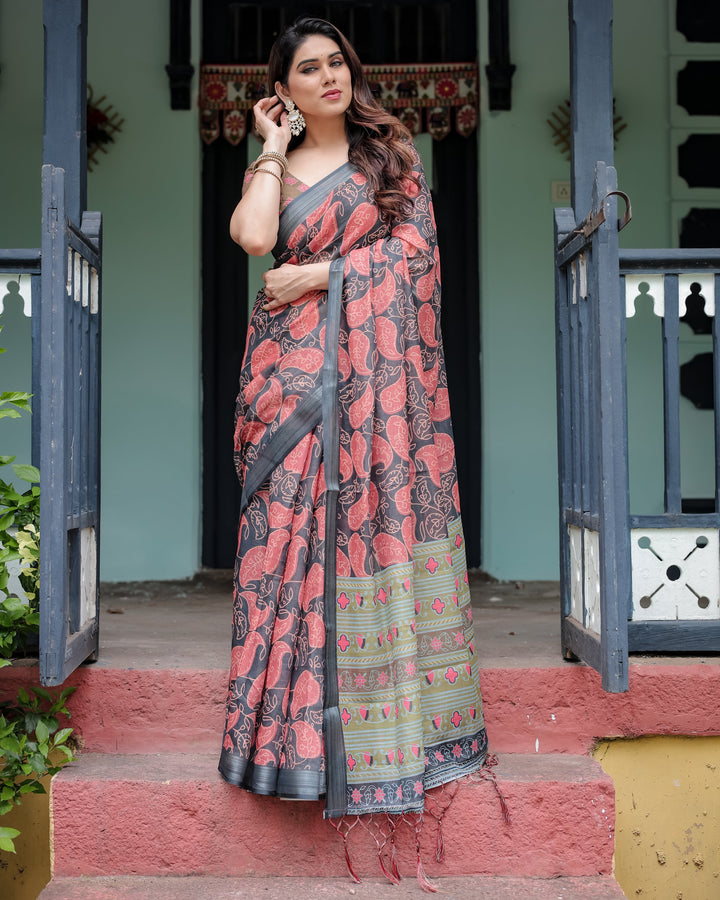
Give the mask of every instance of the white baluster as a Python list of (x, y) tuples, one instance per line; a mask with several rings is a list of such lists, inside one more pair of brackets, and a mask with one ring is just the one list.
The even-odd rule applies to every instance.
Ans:
[(679, 300), (679, 317), (686, 315), (686, 297), (692, 293), (691, 288), (691, 284), (698, 283), (700, 286), (700, 293), (705, 301), (704, 311), (707, 316), (712, 317), (715, 315), (715, 281), (714, 272), (680, 274), (678, 278)]
[[(646, 296), (651, 298), (653, 302), (653, 313), (659, 317), (664, 317), (664, 274), (628, 274), (624, 276), (625, 286), (626, 318), (632, 318), (635, 314), (635, 303), (639, 296)], [(646, 290), (640, 290), (640, 285), (647, 285)]]
[(88, 308), (89, 298), (89, 264), (87, 260), (83, 259), (82, 268), (82, 278), (81, 301), (84, 308)]
[(99, 307), (99, 284), (98, 273), (96, 269), (92, 267), (91, 272), (91, 279), (90, 283), (91, 287), (90, 300), (90, 314), (97, 314)]
[(78, 303), (81, 299), (82, 281), (82, 258), (80, 254), (75, 251), (73, 255), (74, 261), (73, 288), (73, 300)]

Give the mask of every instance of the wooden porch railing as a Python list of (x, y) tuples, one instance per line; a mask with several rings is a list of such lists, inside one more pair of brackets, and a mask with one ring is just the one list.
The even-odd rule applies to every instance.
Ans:
[[(593, 212), (578, 227), (569, 211), (556, 212), (558, 407), (562, 616), (563, 652), (582, 658), (601, 671), (605, 688), (614, 691), (628, 689), (627, 652), (716, 652), (720, 650), (720, 335), (714, 297), (720, 296), (720, 250), (618, 250), (612, 172), (598, 162)], [(659, 515), (634, 515), (629, 500), (626, 317), (634, 315), (637, 298), (651, 299), (655, 313), (661, 320), (662, 411), (664, 494)], [(705, 328), (712, 332), (713, 441), (702, 449), (713, 460), (715, 487), (704, 511), (691, 510), (683, 503), (681, 403), (689, 402), (682, 398), (680, 357), (681, 323), (691, 296), (696, 307), (702, 302)], [(645, 434), (639, 438), (649, 448), (654, 436)]]
[[(621, 250), (620, 255), (621, 296), (625, 299), (626, 315), (633, 316), (638, 297), (652, 299), (654, 312), (662, 322), (662, 356), (664, 471), (663, 513), (654, 515), (630, 515), (632, 575), (632, 595), (628, 629), (630, 651), (682, 651), (703, 652), (720, 650), (720, 475), (720, 345), (714, 297), (720, 296), (720, 249)], [(703, 449), (714, 458), (715, 483), (710, 507), (702, 512), (684, 511), (681, 481), (681, 402), (681, 377), (680, 358), (681, 318), (685, 315), (687, 299), (692, 296), (702, 300), (712, 335), (712, 392), (714, 399), (714, 445)]]
[(98, 648), (99, 598), (99, 512), (100, 478), (99, 444), (100, 414), (100, 336), (102, 223), (100, 213), (83, 213), (80, 230), (69, 223), (65, 199), (65, 171), (47, 164), (42, 169), (42, 248), (29, 250), (0, 250), (0, 267), (3, 271), (30, 275), (32, 296), (32, 384), (33, 400), (32, 447), (33, 463), (40, 467), (40, 678), (44, 685), (60, 684), (79, 663), (93, 656)]
[[(40, 389), (39, 380), (40, 373), (39, 362), (40, 335), (39, 331), (40, 315), (40, 293), (41, 249), (0, 249), (0, 272), (22, 276), (26, 275), (30, 277), (31, 293), (32, 378), (31, 391), (34, 397), (38, 397)], [(39, 442), (40, 437), (39, 424), (40, 413), (39, 407), (36, 403), (33, 409), (34, 415), (32, 433), (32, 463), (38, 468), (40, 463)]]

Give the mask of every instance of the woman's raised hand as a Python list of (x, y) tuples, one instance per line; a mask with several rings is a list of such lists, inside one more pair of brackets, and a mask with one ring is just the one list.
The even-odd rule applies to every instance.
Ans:
[(266, 150), (270, 149), (285, 153), (291, 138), (288, 122), (288, 117), (283, 103), (277, 95), (259, 100), (253, 109), (256, 129), (262, 140)]

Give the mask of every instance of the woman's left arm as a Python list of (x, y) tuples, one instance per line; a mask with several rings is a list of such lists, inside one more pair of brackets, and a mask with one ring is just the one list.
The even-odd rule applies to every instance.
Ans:
[(325, 262), (310, 263), (299, 265), (285, 264), (264, 273), (262, 277), (265, 285), (264, 290), (267, 301), (262, 307), (267, 310), (273, 310), (292, 302), (313, 291), (324, 291), (328, 289), (329, 281), (330, 261)]

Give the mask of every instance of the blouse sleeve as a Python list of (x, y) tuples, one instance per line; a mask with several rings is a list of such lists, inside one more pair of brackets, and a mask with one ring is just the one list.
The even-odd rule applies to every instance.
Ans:
[[(280, 201), (280, 212), (306, 188), (293, 176), (288, 173), (282, 178)], [(250, 183), (255, 175), (250, 167), (245, 172), (243, 182), (242, 195), (244, 196)]]
[(244, 196), (250, 183), (252, 179), (254, 174), (251, 168), (249, 166), (245, 171), (243, 179), (242, 194)]

